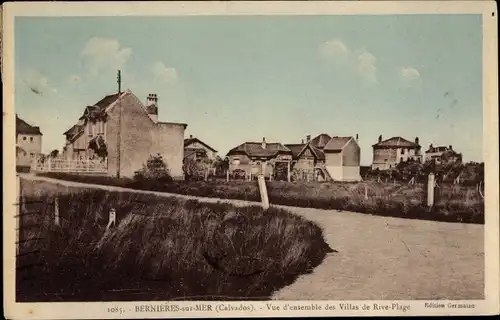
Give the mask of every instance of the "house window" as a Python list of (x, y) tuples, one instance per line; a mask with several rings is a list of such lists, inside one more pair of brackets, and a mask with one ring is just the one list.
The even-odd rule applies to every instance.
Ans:
[(33, 137), (30, 137), (30, 142), (33, 142)]
[(24, 136), (23, 139), (23, 141), (26, 141), (27, 139), (28, 138)]
[(103, 121), (99, 121), (97, 124), (97, 133), (99, 134), (103, 134), (104, 132), (104, 123)]
[(233, 158), (233, 165), (239, 165), (240, 163), (240, 159), (238, 158)]
[(34, 157), (34, 153), (30, 153), (30, 157), (33, 158)]

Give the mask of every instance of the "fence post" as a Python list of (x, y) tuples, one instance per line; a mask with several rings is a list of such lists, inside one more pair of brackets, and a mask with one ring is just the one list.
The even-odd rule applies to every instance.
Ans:
[(427, 205), (428, 207), (432, 207), (434, 204), (434, 193), (435, 181), (435, 177), (433, 173), (430, 173), (428, 176), (427, 195)]
[(113, 207), (109, 212), (109, 219), (108, 223), (106, 227), (106, 231), (108, 231), (113, 224), (113, 227), (116, 223), (116, 211)]
[(365, 186), (365, 190), (364, 197), (365, 195), (365, 200), (368, 200), (368, 192), (366, 184)]
[(481, 190), (481, 189), (483, 185), (483, 181), (480, 181), (479, 185), (478, 183), (478, 191), (481, 197), (484, 199), (484, 196)]
[(58, 195), (57, 197), (56, 195), (54, 202), (54, 209), (55, 221), (55, 225), (59, 226), (60, 224), (59, 207)]
[(16, 248), (16, 255), (20, 254), (19, 253), (20, 229), (21, 223), (21, 201), (23, 200), (21, 196), (21, 189), (20, 176), (16, 174), (16, 238), (15, 242)]
[(229, 169), (227, 169), (226, 172), (226, 181), (229, 181)]
[(267, 188), (265, 183), (265, 179), (263, 174), (262, 174), (258, 176), (258, 183), (261, 196), (261, 199), (262, 205), (264, 209), (268, 209), (269, 207), (269, 201), (267, 192)]
[(287, 178), (288, 182), (291, 182), (291, 175), (290, 168), (291, 170), (290, 165), (290, 161), (288, 161), (287, 164)]

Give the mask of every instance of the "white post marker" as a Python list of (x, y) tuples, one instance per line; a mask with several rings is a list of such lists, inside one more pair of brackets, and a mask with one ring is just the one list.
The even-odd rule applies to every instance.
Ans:
[(20, 218), (21, 210), (21, 186), (20, 179), (19, 175), (16, 175), (16, 204), (15, 202), (16, 210), (16, 244), (15, 242), (16, 248), (16, 255), (20, 254), (19, 253), (20, 230), (20, 222), (21, 216)]
[(264, 209), (268, 209), (269, 207), (269, 201), (267, 192), (267, 188), (265, 183), (265, 179), (263, 174), (262, 174), (258, 176), (258, 180), (259, 190), (261, 195), (261, 199), (262, 205)]
[(229, 181), (229, 170), (226, 170), (226, 181)]
[(108, 223), (106, 227), (106, 231), (110, 229), (110, 228), (116, 224), (116, 211), (113, 207), (109, 212), (109, 219)]
[(56, 196), (54, 202), (54, 211), (55, 221), (55, 225), (59, 226), (60, 224), (59, 206), (58, 196)]
[(287, 178), (288, 182), (291, 182), (291, 177), (290, 168), (291, 170), (290, 165), (290, 161), (288, 161), (287, 164)]
[(364, 197), (365, 195), (365, 200), (368, 200), (368, 192), (366, 184), (365, 186), (365, 190)]
[(433, 173), (430, 173), (428, 176), (427, 195), (427, 205), (428, 207), (432, 207), (434, 204), (434, 193), (435, 181), (435, 177)]

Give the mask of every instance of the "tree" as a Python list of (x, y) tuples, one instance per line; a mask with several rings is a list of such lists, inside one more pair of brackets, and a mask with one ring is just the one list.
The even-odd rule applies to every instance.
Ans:
[(184, 159), (183, 164), (183, 171), (186, 179), (189, 180), (200, 178), (204, 176), (205, 165), (200, 161), (196, 160), (191, 157), (188, 157)]
[(49, 155), (51, 158), (57, 158), (59, 154), (59, 150), (55, 149), (51, 151)]
[(89, 142), (89, 149), (93, 150), (98, 157), (102, 158), (106, 158), (108, 155), (107, 147), (106, 143), (104, 139), (101, 135), (98, 135), (98, 136), (90, 141)]
[(223, 159), (222, 158), (218, 156), (216, 160), (215, 161), (214, 165), (217, 177), (218, 176), (224, 176), (227, 170), (229, 170), (229, 160), (227, 157)]
[(166, 163), (160, 154), (155, 155), (157, 156), (150, 156), (145, 165), (139, 170), (135, 172), (134, 179), (137, 181), (146, 181), (144, 180), (152, 181), (161, 182), (159, 183), (171, 182), (172, 178)]

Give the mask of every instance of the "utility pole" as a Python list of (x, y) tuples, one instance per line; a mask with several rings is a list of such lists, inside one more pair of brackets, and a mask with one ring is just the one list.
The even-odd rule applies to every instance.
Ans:
[(122, 110), (121, 101), (121, 70), (118, 70), (117, 76), (118, 90), (118, 106), (119, 110), (118, 121), (118, 126), (117, 145), (117, 178), (120, 178), (121, 153), (121, 114)]

